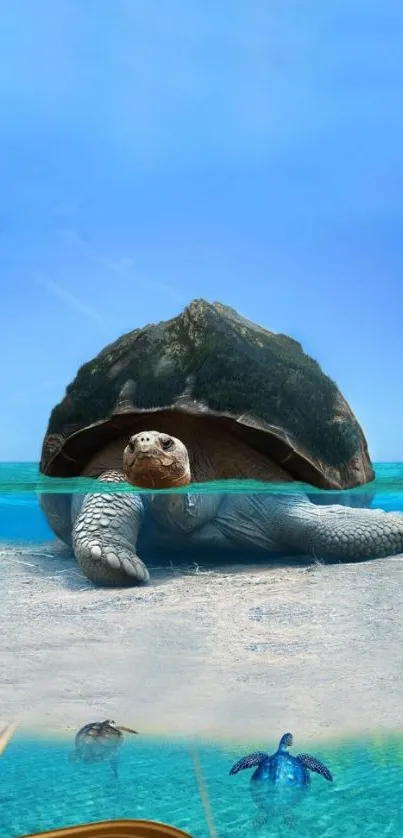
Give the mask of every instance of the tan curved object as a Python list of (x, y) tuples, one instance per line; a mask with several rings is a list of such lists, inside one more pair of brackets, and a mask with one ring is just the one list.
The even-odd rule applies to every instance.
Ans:
[(3, 752), (9, 743), (16, 729), (17, 725), (9, 723), (0, 729), (0, 757)]
[(106, 821), (70, 827), (28, 835), (24, 838), (193, 838), (190, 834), (166, 824), (152, 821), (140, 820), (123, 819), (117, 820)]

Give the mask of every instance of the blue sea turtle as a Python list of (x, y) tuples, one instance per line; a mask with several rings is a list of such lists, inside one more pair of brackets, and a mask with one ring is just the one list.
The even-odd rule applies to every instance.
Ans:
[(328, 768), (314, 756), (302, 753), (295, 757), (288, 752), (293, 743), (292, 733), (285, 733), (280, 740), (277, 751), (272, 756), (264, 752), (258, 752), (252, 753), (242, 758), (231, 767), (230, 775), (234, 775), (245, 769), (255, 767), (250, 783), (251, 795), (255, 804), (262, 813), (263, 820), (268, 811), (272, 812), (279, 803), (282, 809), (298, 802), (302, 798), (302, 794), (311, 783), (310, 772), (315, 772), (332, 783), (333, 777)]
[[(125, 335), (80, 369), (62, 402), (53, 410), (43, 445), (40, 468), (43, 474), (57, 478), (91, 477), (94, 489), (85, 494), (72, 493), (66, 480), (66, 493), (43, 491), (40, 503), (55, 534), (71, 547), (84, 574), (96, 584), (116, 586), (144, 583), (150, 578), (144, 559), (159, 545), (176, 550), (258, 551), (267, 555), (308, 556), (317, 559), (355, 560), (390, 556), (403, 552), (403, 515), (361, 507), (369, 504), (371, 492), (357, 494), (337, 491), (361, 486), (374, 478), (364, 434), (342, 394), (295, 340), (269, 332), (222, 305), (195, 301), (181, 315), (166, 323), (152, 325)], [(289, 486), (288, 493), (186, 493), (186, 484), (209, 481), (247, 480)], [(302, 481), (316, 488), (331, 490), (326, 494), (292, 491), (292, 481)], [(129, 481), (138, 491), (107, 491)], [(183, 486), (182, 493), (164, 493), (160, 489)], [(153, 497), (141, 492), (141, 488), (156, 490)]]
[(76, 762), (80, 761), (87, 764), (100, 763), (98, 762), (109, 761), (114, 777), (118, 777), (118, 750), (123, 743), (123, 733), (126, 732), (133, 734), (138, 734), (138, 732), (130, 728), (116, 724), (113, 720), (107, 720), (100, 722), (94, 722), (84, 725), (76, 734), (75, 739), (74, 750), (69, 754), (69, 762)]

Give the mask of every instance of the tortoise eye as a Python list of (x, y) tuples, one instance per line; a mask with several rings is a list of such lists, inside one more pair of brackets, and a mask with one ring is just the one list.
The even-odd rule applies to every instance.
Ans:
[(174, 444), (172, 439), (170, 438), (166, 438), (161, 441), (161, 445), (164, 451), (165, 450), (166, 451), (171, 449), (172, 448)]
[(132, 452), (134, 451), (135, 445), (134, 447), (134, 442), (130, 439), (127, 444), (127, 448)]

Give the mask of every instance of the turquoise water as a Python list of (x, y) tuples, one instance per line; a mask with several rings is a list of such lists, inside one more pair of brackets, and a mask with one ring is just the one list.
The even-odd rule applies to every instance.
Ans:
[[(333, 771), (334, 783), (330, 784), (313, 774), (312, 787), (289, 821), (273, 815), (268, 824), (255, 831), (254, 820), (256, 811), (249, 795), (249, 770), (230, 778), (227, 771), (238, 757), (252, 750), (274, 750), (283, 730), (272, 730), (269, 710), (266, 728), (260, 741), (235, 745), (178, 742), (141, 737), (125, 742), (121, 751), (119, 781), (115, 782), (107, 764), (88, 766), (70, 764), (67, 758), (73, 739), (54, 740), (16, 735), (0, 758), (0, 838), (11, 838), (42, 830), (111, 818), (148, 818), (168, 822), (190, 832), (196, 838), (207, 838), (210, 833), (193, 760), (195, 748), (207, 789), (217, 838), (240, 838), (252, 834), (282, 838), (297, 835), (306, 838), (353, 838), (357, 836), (400, 838), (403, 834), (403, 738), (397, 733), (388, 737), (375, 731), (346, 742), (335, 742), (336, 731), (329, 731), (329, 741), (311, 738), (304, 743), (304, 730), (292, 730), (296, 737), (295, 753), (306, 751), (320, 758)], [(35, 464), (6, 464), (0, 464), (0, 542), (9, 546), (39, 544), (54, 538), (38, 506), (37, 491), (67, 491), (80, 491), (98, 488), (92, 481), (70, 481), (42, 480)], [(368, 487), (374, 494), (373, 506), (403, 512), (403, 463), (376, 464), (376, 480)], [(289, 487), (265, 486), (244, 482), (233, 485), (232, 491), (290, 491)], [(377, 619), (377, 596), (383, 593), (377, 589), (374, 593), (374, 627)], [(220, 491), (220, 483), (202, 486), (203, 491)], [(312, 691), (326, 692), (326, 685), (311, 683)], [(390, 618), (395, 623), (402, 616), (395, 613), (391, 601)], [(284, 696), (284, 717), (293, 712)], [(388, 686), (382, 685), (384, 702), (388, 703)], [(302, 641), (309, 652), (310, 639), (307, 635)], [(357, 656), (356, 677), (360, 678), (360, 660)], [(348, 703), (349, 684), (346, 676), (345, 689)]]
[[(62, 480), (54, 478), (46, 478), (40, 475), (37, 463), (0, 463), (0, 542), (37, 543), (53, 538), (53, 534), (50, 530), (38, 506), (38, 492), (64, 493), (69, 492), (129, 492), (138, 491), (125, 484), (104, 484), (101, 488), (97, 481), (80, 478)], [(372, 493), (374, 497), (372, 506), (392, 510), (403, 510), (403, 463), (379, 463), (375, 465), (376, 480), (364, 487), (348, 491), (348, 495), (358, 495), (364, 492)], [(257, 493), (261, 492), (282, 493), (301, 491), (319, 496), (327, 494), (302, 483), (278, 484), (267, 484), (251, 481), (218, 481), (189, 488), (193, 491), (208, 492), (228, 491), (246, 493)], [(187, 488), (170, 491), (178, 493), (190, 490)]]
[(251, 834), (281, 838), (293, 835), (309, 838), (372, 838), (403, 835), (403, 739), (383, 739), (332, 744), (301, 743), (301, 749), (311, 751), (329, 766), (335, 778), (331, 785), (315, 774), (305, 800), (290, 813), (292, 821), (277, 814), (255, 833), (254, 822), (256, 811), (249, 795), (249, 771), (230, 778), (228, 772), (233, 762), (250, 748), (266, 746), (270, 752), (275, 748), (275, 742), (225, 746), (199, 742), (191, 748), (189, 744), (159, 740), (125, 741), (121, 749), (119, 779), (115, 781), (107, 764), (89, 765), (69, 764), (68, 757), (74, 735), (70, 740), (46, 740), (18, 737), (12, 740), (0, 761), (1, 782), (0, 795), (1, 813), (0, 838), (12, 838), (33, 832), (99, 820), (126, 818), (143, 818), (163, 821), (188, 831), (196, 838), (207, 838), (210, 834), (194, 764), (194, 748), (207, 787), (216, 833), (221, 838), (243, 838)]
[[(103, 484), (100, 488), (96, 481), (82, 478), (48, 478), (41, 475), (37, 463), (0, 463), (0, 493), (26, 492), (30, 493), (43, 492), (59, 493), (88, 491), (117, 492), (126, 492), (135, 491), (127, 484)], [(190, 491), (201, 492), (209, 492), (232, 491), (245, 493), (254, 492), (294, 493), (298, 490), (314, 493), (322, 491), (301, 483), (279, 484), (265, 484), (255, 481), (216, 481), (183, 488), (165, 491), (177, 493)], [(366, 485), (365, 490), (370, 490), (379, 493), (387, 492), (396, 493), (403, 492), (403, 463), (379, 463), (374, 465), (376, 480)], [(351, 491), (359, 493), (364, 489), (359, 488)], [(149, 490), (143, 490), (144, 494)]]

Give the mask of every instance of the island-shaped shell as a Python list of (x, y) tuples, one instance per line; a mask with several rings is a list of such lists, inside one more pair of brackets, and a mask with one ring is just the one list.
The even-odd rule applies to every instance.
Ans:
[(195, 299), (177, 316), (171, 320), (146, 326), (123, 335), (80, 368), (74, 380), (67, 388), (65, 398), (52, 411), (43, 445), (40, 468), (48, 476), (70, 477), (79, 475), (94, 453), (122, 433), (134, 432), (136, 421), (141, 430), (141, 418), (145, 413), (173, 411), (218, 419), (255, 448), (266, 453), (296, 479), (327, 489), (346, 489), (364, 484), (374, 479), (365, 436), (352, 411), (335, 384), (321, 369), (318, 363), (306, 354), (299, 343), (286, 335), (273, 333), (246, 319), (228, 306)]

